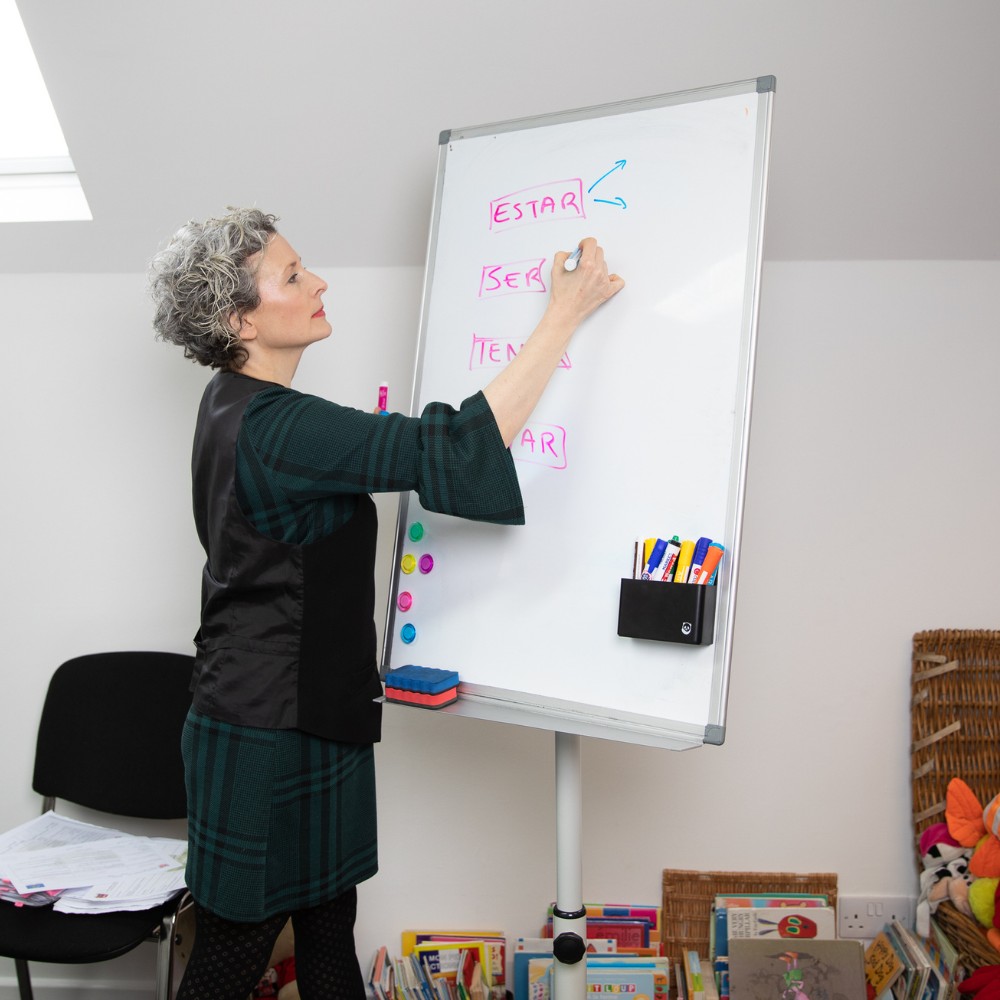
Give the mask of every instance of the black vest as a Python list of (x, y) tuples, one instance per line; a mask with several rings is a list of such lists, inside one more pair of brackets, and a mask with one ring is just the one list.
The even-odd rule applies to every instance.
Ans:
[(208, 559), (203, 574), (201, 627), (195, 641), (197, 648), (193, 688), (195, 710), (216, 719), (252, 727), (296, 729), (342, 742), (371, 743), (380, 739), (381, 687), (376, 666), (373, 579), (377, 525), (374, 502), (363, 494), (350, 521), (332, 534), (306, 546), (276, 541), (261, 535), (240, 512), (235, 489), (237, 440), (244, 412), (253, 395), (274, 385), (234, 373), (218, 373), (209, 383), (202, 399), (195, 434), (192, 463), (195, 522)]

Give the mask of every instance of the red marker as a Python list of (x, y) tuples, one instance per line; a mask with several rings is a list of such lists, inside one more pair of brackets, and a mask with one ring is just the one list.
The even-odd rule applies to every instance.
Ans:
[(378, 409), (381, 414), (388, 414), (387, 405), (388, 383), (384, 382), (380, 384), (378, 394)]

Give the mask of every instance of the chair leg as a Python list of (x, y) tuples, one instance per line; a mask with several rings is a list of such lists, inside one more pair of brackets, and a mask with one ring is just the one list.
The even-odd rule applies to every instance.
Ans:
[(176, 914), (171, 914), (162, 918), (157, 945), (157, 953), (155, 983), (155, 1000), (172, 1000), (173, 981), (173, 957)]
[(22, 959), (15, 959), (15, 964), (18, 983), (19, 993), (20, 1000), (33, 1000), (33, 994), (29, 969), (27, 961)]

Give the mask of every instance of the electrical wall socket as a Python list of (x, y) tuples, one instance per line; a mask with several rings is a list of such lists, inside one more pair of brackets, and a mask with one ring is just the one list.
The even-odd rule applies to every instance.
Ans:
[(914, 927), (916, 898), (905, 896), (882, 897), (874, 896), (838, 897), (839, 936), (843, 938), (871, 939), (889, 923), (896, 919), (911, 931)]

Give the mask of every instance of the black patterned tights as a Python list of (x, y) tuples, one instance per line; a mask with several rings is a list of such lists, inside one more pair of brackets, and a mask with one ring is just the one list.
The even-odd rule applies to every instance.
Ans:
[[(281, 914), (253, 924), (231, 922), (195, 904), (195, 938), (189, 962), (177, 994), (177, 1000), (246, 1000), (265, 971), (275, 942), (289, 915)], [(364, 1000), (365, 992), (353, 935), (357, 901), (356, 889), (352, 888), (330, 902), (290, 914), (293, 924), (297, 983), (302, 1000)]]

